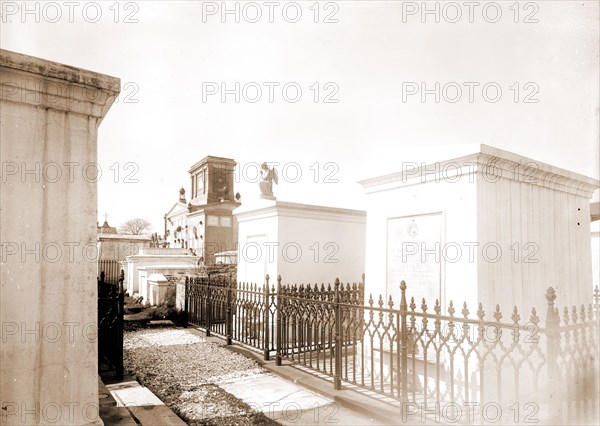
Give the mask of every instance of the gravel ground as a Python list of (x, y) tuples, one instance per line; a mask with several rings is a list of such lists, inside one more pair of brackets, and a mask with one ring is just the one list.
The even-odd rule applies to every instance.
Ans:
[(261, 413), (256, 413), (247, 404), (220, 388), (217, 384), (257, 374), (264, 371), (256, 362), (184, 329), (165, 328), (167, 329), (139, 329), (125, 332), (124, 341), (124, 368), (141, 384), (151, 390), (189, 425), (274, 425), (278, 424)]

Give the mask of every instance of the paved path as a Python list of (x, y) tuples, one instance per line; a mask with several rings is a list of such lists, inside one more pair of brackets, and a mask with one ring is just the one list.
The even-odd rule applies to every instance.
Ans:
[[(147, 388), (142, 386), (136, 381), (129, 381), (105, 385), (117, 403), (117, 407), (124, 407), (135, 421), (133, 424), (164, 426), (184, 426), (187, 424), (182, 420), (156, 396)], [(123, 425), (130, 423), (118, 423)]]
[(263, 373), (226, 383), (218, 384), (221, 388), (245, 402), (256, 411), (261, 411), (272, 420), (285, 425), (324, 425), (328, 424), (347, 425), (363, 425), (378, 424), (374, 419), (357, 413), (341, 406), (332, 400), (319, 395), (279, 377), (267, 373)]
[[(226, 352), (211, 350), (224, 358), (236, 359), (241, 353), (261, 364), (263, 368), (258, 367), (250, 369), (244, 374), (229, 374), (203, 377), (204, 382), (221, 389), (244, 403), (257, 413), (262, 413), (269, 420), (285, 425), (369, 425), (398, 423), (398, 411), (387, 405), (378, 404), (378, 401), (348, 390), (331, 392), (332, 384), (309, 373), (304, 372), (290, 366), (275, 366), (273, 361), (264, 361), (256, 352), (245, 350), (239, 346), (228, 346)], [(123, 382), (108, 384), (106, 387), (115, 400), (122, 420), (109, 423), (116, 425), (132, 425), (131, 419), (138, 425), (179, 425), (187, 424), (149, 390), (131, 378)], [(181, 356), (190, 352), (197, 345), (205, 345), (210, 341), (222, 347), (223, 341), (214, 337), (205, 338), (203, 331), (191, 328), (165, 329), (163, 334), (160, 330), (140, 337), (148, 344), (139, 350), (149, 350), (157, 347), (180, 351), (176, 346), (187, 344)], [(217, 416), (200, 416), (213, 424), (222, 420), (229, 424), (236, 419), (235, 405), (224, 404), (219, 410), (211, 410), (210, 402), (201, 398), (197, 403), (190, 399), (187, 404), (196, 404), (195, 411), (213, 413)], [(206, 367), (204, 356), (198, 367), (203, 372)], [(165, 349), (160, 356), (165, 357)]]

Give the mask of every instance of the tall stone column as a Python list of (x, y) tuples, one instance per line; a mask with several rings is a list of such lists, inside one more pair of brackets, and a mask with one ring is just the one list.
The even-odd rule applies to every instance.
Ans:
[(103, 424), (98, 415), (97, 332), (97, 268), (96, 251), (97, 183), (102, 176), (97, 162), (97, 129), (119, 92), (120, 79), (0, 49), (0, 150), (1, 176), (0, 207), (1, 238), (0, 267), (1, 271), (0, 300), (1, 341), (0, 370), (0, 424), (53, 424), (68, 425)]

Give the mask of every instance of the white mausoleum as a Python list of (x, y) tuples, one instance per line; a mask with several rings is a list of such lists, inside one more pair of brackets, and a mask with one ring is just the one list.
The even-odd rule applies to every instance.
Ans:
[(364, 271), (365, 229), (365, 212), (361, 211), (280, 201), (273, 199), (259, 199), (233, 210), (238, 226), (238, 281), (263, 284), (265, 275), (269, 274), (272, 284), (280, 274), (283, 284), (296, 283), (333, 283), (337, 277), (344, 282), (359, 282)]
[(366, 293), (391, 295), (398, 301), (400, 280), (406, 280), (408, 287), (407, 296), (414, 296), (419, 307), (423, 296), (431, 309), (437, 297), (445, 307), (453, 299), (459, 313), (464, 300), (473, 315), (476, 310), (480, 301), (488, 314), (498, 303), (506, 316), (515, 304), (527, 317), (533, 306), (543, 317), (546, 304), (545, 293), (548, 286), (553, 286), (562, 307), (591, 303), (592, 274), (590, 236), (590, 199), (600, 184), (597, 180), (503, 150), (484, 145), (479, 145), (473, 148), (467, 147), (464, 155), (435, 162), (419, 162), (407, 157), (400, 172), (361, 181), (367, 195)]

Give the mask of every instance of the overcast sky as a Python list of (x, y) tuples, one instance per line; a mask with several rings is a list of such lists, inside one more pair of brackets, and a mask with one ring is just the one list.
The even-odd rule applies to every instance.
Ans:
[[(227, 2), (228, 9), (239, 10), (239, 24), (234, 13), (222, 15), (222, 3), (194, 1), (80, 2), (28, 2), (29, 14), (20, 2), (1, 1), (1, 44), (3, 48), (119, 77), (123, 92), (99, 128), (98, 158), (104, 174), (99, 183), (99, 221), (106, 211), (112, 226), (134, 217), (150, 219), (156, 231), (162, 232), (162, 218), (176, 200), (180, 186), (190, 191), (188, 168), (207, 155), (235, 158), (252, 181), (254, 162), (277, 162), (289, 165), (274, 192), (281, 200), (365, 209), (362, 187), (356, 181), (400, 170), (403, 162), (420, 161), (404, 153), (411, 147), (483, 143), (597, 178), (599, 173), (599, 1), (475, 2), (471, 9), (465, 2), (426, 2), (433, 13), (423, 15), (422, 2), (381, 1), (291, 2)], [(235, 189), (245, 201), (259, 194), (258, 184), (241, 180)], [(235, 83), (239, 83), (239, 103), (235, 102)], [(221, 98), (222, 83), (231, 93)], [(433, 90), (422, 101), (422, 88)], [(298, 167), (303, 174), (295, 184)], [(434, 97), (438, 82), (439, 103)]]

